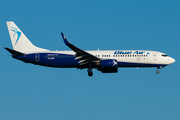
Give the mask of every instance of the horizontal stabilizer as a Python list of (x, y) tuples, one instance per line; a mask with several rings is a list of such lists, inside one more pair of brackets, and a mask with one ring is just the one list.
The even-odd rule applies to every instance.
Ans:
[(8, 51), (14, 56), (21, 56), (26, 54), (19, 52), (15, 50), (13, 50), (9, 48), (3, 47)]

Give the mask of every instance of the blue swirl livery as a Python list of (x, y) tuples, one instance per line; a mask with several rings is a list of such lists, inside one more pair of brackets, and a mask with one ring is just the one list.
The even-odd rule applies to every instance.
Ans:
[(21, 32), (16, 29), (18, 28), (10, 27), (13, 29), (10, 31), (14, 31), (14, 33), (13, 38), (17, 33), (17, 39), (14, 45), (16, 45), (16, 44), (18, 41), (21, 35)]

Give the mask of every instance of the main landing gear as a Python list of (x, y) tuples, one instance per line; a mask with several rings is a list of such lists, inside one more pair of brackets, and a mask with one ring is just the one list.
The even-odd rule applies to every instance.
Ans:
[(93, 75), (92, 68), (88, 68), (88, 70), (87, 71), (89, 76), (91, 77)]

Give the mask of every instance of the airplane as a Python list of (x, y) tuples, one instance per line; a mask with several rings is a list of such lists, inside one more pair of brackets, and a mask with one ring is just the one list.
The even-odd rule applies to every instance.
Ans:
[(102, 72), (103, 73), (117, 73), (119, 67), (155, 67), (157, 68), (156, 73), (159, 74), (159, 69), (160, 69), (175, 62), (175, 60), (164, 53), (155, 51), (143, 50), (90, 50), (86, 51), (79, 48), (70, 43), (63, 33), (61, 33), (64, 43), (73, 51), (52, 51), (45, 49), (37, 47), (30, 42), (30, 41), (24, 34), (16, 25), (13, 21), (6, 21), (10, 37), (12, 43), (13, 49), (8, 48), (4, 47), (7, 51), (9, 51), (14, 59), (20, 60), (26, 63), (30, 63), (43, 66), (61, 68), (68, 68), (87, 69), (88, 75), (92, 77), (93, 73), (92, 69), (97, 69), (97, 70)]

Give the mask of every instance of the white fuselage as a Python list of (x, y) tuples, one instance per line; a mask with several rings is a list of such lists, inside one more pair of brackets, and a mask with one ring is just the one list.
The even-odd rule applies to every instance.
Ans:
[[(85, 52), (87, 52), (101, 59), (101, 60), (110, 59), (116, 59), (118, 63), (122, 63), (139, 64), (145, 64), (161, 66), (162, 65), (169, 65), (175, 62), (175, 59), (172, 58), (168, 56), (164, 53), (155, 51), (137, 50), (89, 50)], [(50, 58), (50, 59), (54, 60), (58, 58), (63, 58), (69, 55), (70, 56), (75, 56), (75, 52), (73, 51), (48, 51), (42, 52), (42, 51), (38, 53), (47, 53), (49, 54), (46, 54), (50, 56), (45, 57), (48, 59)], [(65, 56), (61, 56), (62, 53)], [(26, 53), (29, 54), (31, 53)], [(35, 52), (37, 53), (39, 52)], [(136, 67), (135, 65), (134, 67)]]

